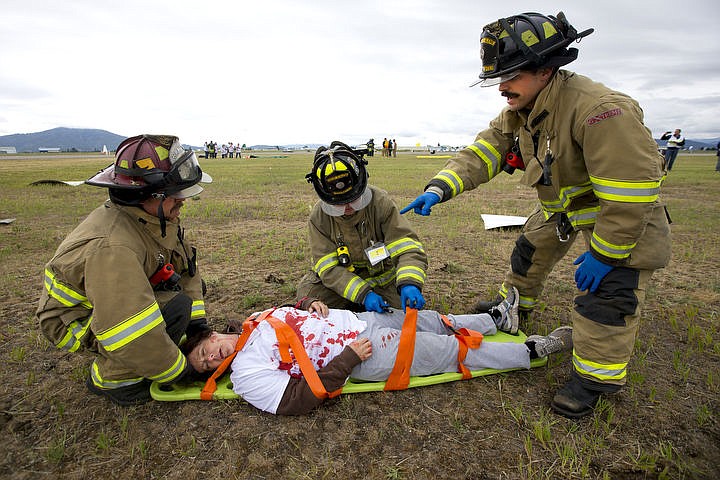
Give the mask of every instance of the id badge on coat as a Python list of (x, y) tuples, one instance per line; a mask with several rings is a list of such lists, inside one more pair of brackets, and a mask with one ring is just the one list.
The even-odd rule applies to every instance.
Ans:
[(385, 245), (381, 242), (375, 243), (369, 247), (365, 249), (366, 256), (370, 262), (371, 266), (374, 266), (385, 259), (389, 258), (389, 254)]

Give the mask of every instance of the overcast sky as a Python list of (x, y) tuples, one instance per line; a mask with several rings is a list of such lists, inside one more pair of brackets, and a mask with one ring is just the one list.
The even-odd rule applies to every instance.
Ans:
[(566, 67), (634, 97), (644, 109), (646, 123), (655, 136), (678, 127), (689, 139), (720, 137), (720, 42), (716, 26), (720, 15), (718, 0), (604, 0), (600, 1), (374, 0), (363, 1), (297, 0), (151, 0), (2, 0), (0, 30), (0, 135), (36, 132), (58, 127), (99, 128), (128, 137), (141, 133), (177, 134), (185, 144), (201, 145), (208, 140), (254, 144), (328, 143), (336, 138), (353, 144), (394, 137), (400, 145), (430, 144), (467, 145), (505, 104), (496, 87), (468, 87), (480, 74), (479, 36), (483, 26), (501, 17), (542, 8), (541, 13), (553, 15), (562, 10), (576, 30), (596, 29), (578, 45), (580, 58)]

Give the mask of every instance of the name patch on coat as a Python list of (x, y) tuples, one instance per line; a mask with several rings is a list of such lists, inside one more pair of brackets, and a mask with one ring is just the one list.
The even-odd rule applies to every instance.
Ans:
[(598, 123), (608, 118), (614, 117), (622, 114), (621, 108), (616, 108), (591, 117), (587, 119), (587, 125), (590, 126)]

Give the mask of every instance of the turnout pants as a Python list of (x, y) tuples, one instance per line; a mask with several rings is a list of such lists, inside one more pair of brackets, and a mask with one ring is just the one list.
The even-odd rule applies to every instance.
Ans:
[[(143, 382), (144, 379), (118, 361), (111, 355), (99, 348), (98, 353), (90, 368), (90, 379), (97, 388), (111, 389), (119, 389)], [(157, 297), (158, 303), (163, 304), (161, 311), (165, 324), (165, 330), (176, 345), (180, 342), (183, 335), (189, 330), (191, 319), (192, 299), (185, 294), (173, 292), (158, 292)]]
[[(654, 271), (667, 265), (670, 258), (670, 231), (668, 218), (664, 206), (658, 203), (650, 214), (644, 231), (625, 266), (614, 268), (602, 281), (595, 293), (581, 292), (575, 299), (575, 307), (572, 313), (573, 339), (573, 372), (579, 377), (586, 388), (597, 391), (615, 391), (626, 383), (627, 365), (632, 355), (648, 284)], [(537, 300), (544, 288), (547, 277), (557, 262), (566, 255), (578, 235), (578, 231), (570, 231), (565, 242), (560, 240), (557, 233), (557, 213), (546, 220), (541, 210), (537, 209), (528, 219), (512, 253), (510, 269), (499, 292), (504, 298), (512, 285), (519, 289), (520, 297), (520, 308), (530, 312), (537, 304)], [(581, 229), (587, 249), (589, 249), (592, 229)]]
[(511, 269), (507, 272), (499, 293), (505, 299), (510, 288), (514, 286), (518, 289), (520, 296), (519, 308), (524, 311), (532, 311), (537, 305), (539, 296), (544, 289), (548, 275), (554, 267), (567, 253), (577, 237), (577, 231), (569, 232), (566, 242), (562, 242), (559, 238), (556, 229), (557, 225), (556, 214), (546, 221), (542, 210), (538, 207), (530, 216), (523, 227), (521, 235), (517, 240), (510, 259)]

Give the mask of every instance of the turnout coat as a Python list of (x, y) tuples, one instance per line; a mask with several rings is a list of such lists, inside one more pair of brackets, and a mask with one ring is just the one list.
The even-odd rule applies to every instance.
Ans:
[[(73, 352), (84, 348), (99, 353), (91, 368), (91, 377), (96, 386), (103, 388), (116, 388), (134, 384), (146, 379), (162, 382), (171, 382), (179, 379), (189, 366), (185, 357), (167, 334), (161, 308), (181, 291), (192, 299), (191, 321), (204, 321), (205, 311), (201, 280), (196, 268), (195, 249), (184, 242), (183, 231), (178, 221), (167, 221), (167, 237), (161, 237), (159, 219), (138, 207), (120, 206), (108, 200), (94, 211), (66, 237), (44, 269), (44, 285), (36, 314), (43, 333), (56, 347)], [(155, 291), (149, 279), (163, 263), (171, 262), (176, 272), (181, 275), (178, 291)]]

